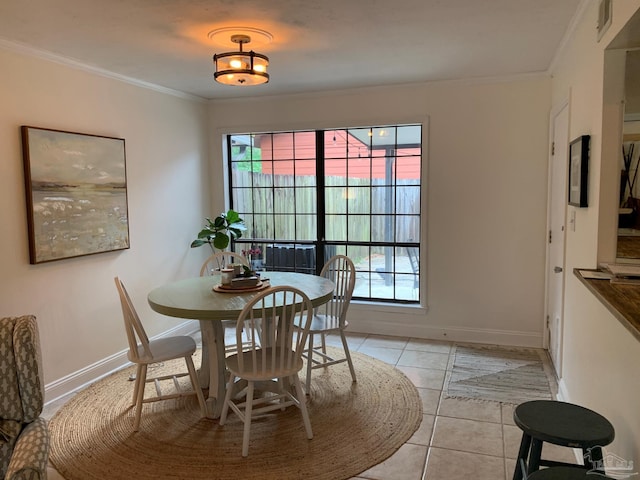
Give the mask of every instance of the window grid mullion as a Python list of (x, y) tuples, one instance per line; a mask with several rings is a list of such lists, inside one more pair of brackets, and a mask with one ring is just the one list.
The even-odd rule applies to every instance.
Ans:
[[(345, 188), (348, 192), (351, 185), (357, 185), (360, 192), (368, 191), (367, 205), (368, 213), (360, 206), (347, 200), (344, 216), (337, 211), (331, 214), (344, 217), (344, 230), (334, 230), (333, 239), (327, 242), (326, 176), (334, 170), (327, 172), (325, 132), (332, 130), (315, 130), (315, 168), (316, 178), (313, 185), (304, 183), (297, 175), (306, 175), (308, 162), (300, 166), (299, 148), (307, 149), (299, 132), (286, 132), (291, 135), (292, 150), (290, 167), (275, 163), (278, 153), (275, 143), (278, 135), (285, 132), (266, 132), (258, 135), (270, 138), (272, 179), (268, 189), (263, 192), (271, 197), (271, 203), (275, 208), (276, 194), (275, 174), (286, 175), (288, 167), (293, 176), (292, 182), (283, 182), (282, 201), (293, 201), (293, 209), (289, 206), (280, 206), (286, 211), (292, 211), (293, 239), (294, 249), (301, 245), (316, 245), (316, 269), (320, 270), (324, 261), (326, 247), (332, 245), (346, 253), (353, 249), (353, 255), (363, 255), (362, 246), (368, 251), (368, 279), (365, 290), (361, 293), (375, 300), (393, 301), (400, 303), (416, 303), (401, 297), (399, 281), (411, 272), (398, 273), (402, 266), (403, 248), (417, 248), (419, 253), (419, 242), (407, 242), (411, 238), (418, 238), (420, 222), (420, 211), (407, 210), (405, 205), (407, 201), (420, 203), (421, 188), (415, 192), (405, 189), (400, 190), (400, 177), (398, 173), (398, 153), (400, 146), (404, 148), (418, 148), (417, 158), (422, 156), (421, 140), (416, 144), (399, 144), (399, 125), (380, 127), (366, 127), (353, 130), (353, 143), (349, 141), (351, 129), (341, 129), (335, 131), (345, 134), (346, 154), (338, 154), (337, 158), (344, 155)], [(258, 186), (267, 184), (259, 181), (254, 172), (254, 162), (258, 147), (254, 147), (255, 134), (251, 134), (249, 181), (243, 180), (246, 173), (244, 166), (237, 179), (248, 184), (251, 194), (253, 212), (245, 212), (253, 214), (254, 226), (257, 213), (267, 222), (270, 217), (273, 227), (270, 235), (265, 235), (265, 240), (270, 240), (274, 243), (289, 240), (277, 234), (275, 219), (287, 214), (276, 214), (276, 208), (268, 209), (268, 203), (264, 204), (264, 212), (257, 211), (263, 204), (254, 193)], [(300, 239), (311, 237), (298, 230), (304, 228), (307, 222), (302, 222), (303, 211), (299, 209), (298, 201), (316, 197), (317, 201), (315, 211), (316, 238), (306, 241)], [(360, 185), (361, 182), (352, 182), (351, 176), (355, 175), (354, 180), (363, 173), (360, 166), (351, 163), (352, 150), (356, 149), (360, 152), (358, 145), (363, 145), (365, 129), (369, 130), (368, 151), (367, 185)], [(374, 250), (389, 256), (384, 271), (392, 280), (386, 293), (376, 292), (374, 280), (377, 270), (373, 261)], [(233, 185), (233, 176), (230, 167), (228, 177), (232, 207), (235, 194), (238, 205), (246, 205), (248, 199), (242, 200), (242, 187)], [(359, 221), (368, 218), (369, 230), (366, 237), (359, 233), (359, 238), (367, 238), (368, 241), (355, 241), (351, 238)], [(387, 231), (374, 234), (374, 204), (379, 206), (377, 225)], [(385, 145), (384, 138), (379, 139), (377, 135), (386, 136), (390, 129), (394, 134), (393, 142)], [(304, 199), (300, 196), (302, 186), (317, 189), (310, 198), (306, 189)], [(231, 152), (232, 144), (230, 135), (226, 144), (229, 161), (229, 165), (233, 165)], [(293, 266), (303, 268), (304, 264), (296, 257)], [(402, 195), (403, 212), (395, 213), (401, 203), (400, 195)], [(402, 175), (404, 179), (414, 179), (417, 177), (407, 177), (404, 165)], [(251, 236), (247, 236), (241, 243), (251, 243)], [(384, 156), (380, 156), (381, 151), (374, 150), (374, 144), (377, 149), (384, 148)], [(331, 195), (340, 195), (340, 190), (334, 190)], [(399, 229), (411, 228), (400, 235)], [(378, 178), (377, 186), (374, 191), (374, 178)], [(292, 184), (291, 191), (287, 193), (287, 184)], [(374, 195), (379, 198), (378, 204), (374, 203)], [(405, 155), (415, 155), (402, 150)], [(418, 178), (418, 188), (422, 179)], [(419, 159), (418, 169), (422, 168)], [(414, 276), (418, 274), (414, 267)], [(417, 223), (412, 219), (417, 216)], [(381, 295), (377, 299), (374, 294)], [(404, 241), (398, 241), (402, 237)]]
[(325, 176), (325, 136), (323, 130), (316, 130), (315, 133), (316, 179), (316, 228), (317, 256), (319, 260), (316, 265), (316, 273), (319, 274), (326, 260), (325, 256), (326, 234), (326, 221), (325, 217), (326, 213)]
[[(292, 185), (293, 193), (293, 218), (294, 228), (293, 232), (294, 246), (298, 240), (297, 217), (297, 211), (296, 207), (297, 201), (297, 177), (296, 173), (297, 167), (297, 159), (296, 142), (297, 136), (295, 132), (292, 132), (292, 153), (293, 175), (293, 187)], [(294, 259), (294, 268), (296, 265), (297, 259)]]
[(272, 179), (270, 187), (271, 202), (272, 208), (270, 214), (271, 222), (274, 227), (272, 230), (273, 242), (275, 243), (276, 239), (275, 224), (276, 226), (275, 217), (275, 177), (276, 168), (275, 159), (275, 133), (270, 133), (271, 158), (270, 161), (271, 163)]

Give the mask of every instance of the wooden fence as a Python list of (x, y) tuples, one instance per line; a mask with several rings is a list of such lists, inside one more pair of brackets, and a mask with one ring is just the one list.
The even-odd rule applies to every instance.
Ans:
[[(369, 179), (349, 178), (347, 186), (345, 177), (325, 177), (326, 241), (343, 241), (348, 238), (352, 242), (418, 242), (420, 237), (420, 187), (412, 180), (398, 180), (394, 186), (386, 185), (383, 179)], [(317, 239), (316, 224), (316, 176), (273, 175), (233, 169), (233, 207), (241, 214), (253, 238), (312, 241)]]

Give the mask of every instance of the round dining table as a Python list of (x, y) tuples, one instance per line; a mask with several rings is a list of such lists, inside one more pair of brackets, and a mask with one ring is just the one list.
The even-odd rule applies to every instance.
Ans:
[[(207, 401), (208, 415), (214, 419), (220, 416), (225, 393), (225, 338), (222, 320), (236, 320), (245, 305), (253, 299), (261, 291), (220, 291), (221, 275), (215, 272), (210, 276), (190, 278), (169, 283), (153, 289), (148, 295), (148, 303), (154, 311), (168, 316), (187, 319), (194, 319), (199, 321), (202, 338), (202, 360), (199, 376), (201, 386), (209, 391)], [(306, 294), (314, 307), (324, 304), (332, 298), (335, 285), (332, 281), (319, 276), (292, 272), (269, 271), (260, 273), (262, 283), (268, 281), (271, 286), (287, 285), (296, 287)]]

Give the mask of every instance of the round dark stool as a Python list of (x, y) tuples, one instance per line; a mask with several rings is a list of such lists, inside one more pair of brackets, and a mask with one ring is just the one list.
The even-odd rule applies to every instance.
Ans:
[(577, 466), (573, 464), (541, 459), (543, 442), (551, 443), (556, 445), (582, 449), (587, 469), (593, 470), (604, 475), (602, 451), (601, 447), (608, 445), (612, 442), (615, 436), (615, 431), (611, 423), (601, 415), (589, 409), (570, 403), (551, 400), (536, 400), (523, 403), (516, 407), (513, 415), (515, 424), (523, 431), (522, 438), (513, 478), (515, 480), (522, 480), (524, 469), (528, 475), (539, 470), (539, 466)]
[(587, 469), (572, 467), (552, 467), (546, 469), (538, 470), (527, 477), (527, 480), (612, 480), (611, 477), (606, 477), (599, 474), (589, 473)]

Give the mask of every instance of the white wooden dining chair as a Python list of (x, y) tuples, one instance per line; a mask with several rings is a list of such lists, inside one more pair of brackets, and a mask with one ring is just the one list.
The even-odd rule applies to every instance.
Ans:
[[(217, 252), (208, 257), (203, 264), (200, 271), (200, 276), (208, 276), (220, 271), (229, 265), (235, 263), (239, 263), (247, 267), (250, 266), (248, 259), (239, 253), (227, 251), (220, 251), (222, 252)], [(235, 319), (231, 320), (221, 320), (223, 329), (227, 331), (232, 329), (235, 330)], [(231, 343), (228, 345), (225, 344), (225, 355), (237, 352), (237, 347), (235, 343)]]
[[(137, 365), (132, 406), (136, 407), (134, 426), (133, 430), (138, 432), (143, 403), (165, 400), (196, 394), (200, 408), (201, 416), (206, 416), (206, 408), (204, 396), (199, 384), (192, 357), (196, 349), (196, 344), (193, 338), (186, 336), (175, 336), (149, 340), (138, 315), (122, 282), (119, 278), (115, 277), (115, 283), (119, 294), (129, 347), (128, 356), (129, 360)], [(188, 372), (151, 378), (147, 378), (148, 365), (184, 357)], [(187, 391), (182, 390), (177, 379), (188, 375), (189, 374), (193, 390)], [(173, 393), (163, 394), (160, 385), (162, 380), (172, 380), (174, 387)], [(155, 384), (157, 396), (144, 398), (145, 384), (151, 382)]]
[(221, 252), (217, 252), (208, 257), (203, 264), (200, 271), (200, 276), (206, 276), (222, 269), (233, 263), (239, 263), (248, 267), (250, 266), (248, 259), (239, 253), (227, 251), (223, 251)]
[[(289, 286), (279, 286), (266, 289), (251, 300), (243, 309), (238, 318), (236, 329), (236, 338), (239, 345), (242, 341), (243, 327), (253, 332), (252, 338), (256, 338), (260, 331), (262, 344), (255, 342), (242, 352), (226, 357), (226, 364), (230, 374), (219, 424), (224, 426), (230, 408), (244, 422), (242, 453), (243, 458), (248, 455), (250, 432), (252, 418), (277, 410), (283, 410), (288, 406), (297, 406), (301, 412), (308, 439), (314, 438), (306, 406), (306, 398), (298, 374), (303, 367), (302, 353), (308, 334), (312, 313), (312, 306), (308, 297), (299, 289)], [(266, 382), (271, 382), (276, 391), (254, 399), (254, 390), (255, 382)], [(247, 387), (240, 392), (244, 397), (244, 401), (233, 402), (235, 380), (247, 381)], [(295, 386), (295, 395), (291, 389), (291, 385)], [(301, 327), (294, 328), (294, 323)]]
[[(306, 393), (310, 394), (311, 374), (313, 369), (323, 368), (340, 363), (347, 362), (349, 367), (353, 382), (356, 382), (356, 376), (345, 333), (348, 323), (346, 318), (356, 280), (356, 269), (351, 259), (343, 255), (335, 255), (326, 262), (319, 275), (334, 282), (336, 286), (331, 300), (315, 309), (309, 332), (307, 348), (303, 351), (303, 356), (307, 361), (307, 372), (305, 385)], [(326, 348), (326, 335), (332, 333), (339, 333), (344, 351), (344, 358), (334, 358), (328, 355)], [(316, 335), (320, 340), (320, 345), (316, 346), (314, 342)]]

